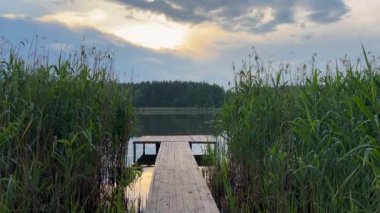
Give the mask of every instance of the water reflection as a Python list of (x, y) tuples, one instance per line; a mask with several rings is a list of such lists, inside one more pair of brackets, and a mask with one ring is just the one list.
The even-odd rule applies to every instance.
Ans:
[[(201, 114), (181, 115), (175, 114), (177, 115), (139, 115), (135, 130), (134, 136), (129, 141), (127, 159), (127, 165), (133, 164), (133, 142), (135, 138), (144, 135), (209, 135), (214, 133), (214, 128), (213, 123), (214, 115), (206, 114)], [(204, 154), (206, 149), (206, 145), (202, 144), (194, 144), (192, 148), (194, 154)], [(145, 149), (147, 154), (156, 154), (155, 145), (151, 144), (147, 144)], [(141, 144), (138, 144), (136, 148), (136, 160), (142, 155), (143, 150)]]
[(204, 135), (213, 133), (213, 121), (214, 115), (206, 114), (177, 115), (139, 115), (138, 120), (136, 125), (135, 136), (148, 135)]

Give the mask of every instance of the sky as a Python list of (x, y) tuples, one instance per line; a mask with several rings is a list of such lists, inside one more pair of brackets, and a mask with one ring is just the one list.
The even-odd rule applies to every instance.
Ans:
[(0, 45), (18, 45), (21, 41), (28, 44), (37, 37), (39, 47), (50, 54), (62, 52), (68, 53), (78, 50), (80, 46), (93, 47), (113, 53), (115, 75), (121, 82), (163, 80), (202, 81), (218, 84), (226, 88), (234, 77), (233, 64), (238, 70), (242, 63), (253, 51), (258, 53), (264, 64), (289, 64), (294, 68), (304, 63), (310, 65), (313, 56), (320, 67), (328, 63), (334, 63), (347, 55), (353, 61), (362, 56), (361, 45), (362, 43), (373, 58), (380, 55), (380, 28), (378, 24), (380, 17), (380, 1), (376, 0), (204, 0), (200, 1), (180, 0), (6, 0), (0, 0)]

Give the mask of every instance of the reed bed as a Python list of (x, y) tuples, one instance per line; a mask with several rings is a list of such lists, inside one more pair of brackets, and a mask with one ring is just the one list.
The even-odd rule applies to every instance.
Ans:
[[(53, 57), (42, 56), (31, 48), (28, 53), (23, 47), (14, 48), (6, 54), (2, 51), (0, 66), (0, 212), (8, 212), (21, 211), (25, 212), (104, 211), (120, 212), (128, 209), (128, 200), (124, 195), (124, 189), (140, 173), (133, 169), (125, 167), (125, 156), (127, 149), (127, 143), (134, 119), (133, 109), (128, 90), (120, 86), (112, 76), (112, 60), (111, 55), (93, 48), (88, 49), (83, 46), (80, 50), (66, 56), (62, 53), (53, 65), (48, 62)], [(27, 57), (22, 56), (21, 52), (27, 52)]]
[(283, 66), (275, 76), (268, 74), (257, 54), (245, 64), (235, 80), (235, 87), (229, 91), (222, 109), (218, 116), (218, 126), (223, 131), (224, 145), (221, 149), (217, 149), (213, 156), (215, 167), (212, 184), (212, 191), (220, 208), (227, 212), (380, 212), (380, 206), (380, 79), (380, 70), (375, 61), (370, 59), (363, 47), (363, 62), (357, 61), (354, 65), (347, 59), (333, 70), (327, 67), (324, 71), (312, 66), (310, 75), (306, 74), (307, 65), (301, 65), (297, 73), (289, 73), (288, 66)]

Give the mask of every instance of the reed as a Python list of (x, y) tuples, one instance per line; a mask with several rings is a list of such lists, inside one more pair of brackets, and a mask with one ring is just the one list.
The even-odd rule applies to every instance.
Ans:
[(286, 66), (273, 76), (268, 73), (257, 55), (252, 60), (245, 63), (235, 82), (235, 87), (229, 91), (222, 109), (218, 116), (218, 126), (223, 132), (225, 147), (216, 154), (214, 162), (215, 166), (212, 189), (220, 208), (232, 212), (380, 212), (380, 125), (379, 121), (380, 107), (380, 69), (375, 61), (370, 61), (363, 47), (364, 62), (353, 65), (346, 60), (343, 69), (337, 68), (333, 70), (329, 69), (322, 71), (312, 65), (310, 76), (306, 74), (306, 65), (301, 66), (297, 74), (289, 73)]
[[(125, 156), (127, 149), (127, 143), (134, 119), (133, 109), (128, 90), (120, 86), (112, 76), (112, 60), (110, 54), (95, 50), (95, 48), (86, 49), (83, 45), (80, 50), (67, 56), (60, 55), (55, 64), (50, 64), (47, 56), (42, 56), (36, 52), (29, 52), (26, 57), (21, 55), (22, 48), (14, 48), (6, 55), (1, 55), (0, 70), (0, 212), (25, 211), (29, 212), (40, 211), (50, 212), (63, 211), (85, 211), (106, 210), (119, 211), (127, 209), (127, 203), (123, 191), (124, 187), (134, 180), (138, 172), (125, 166)], [(111, 174), (112, 185), (103, 184), (105, 177)]]

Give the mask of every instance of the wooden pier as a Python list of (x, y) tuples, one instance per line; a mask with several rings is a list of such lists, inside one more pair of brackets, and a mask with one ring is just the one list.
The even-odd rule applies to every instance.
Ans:
[(191, 145), (195, 143), (215, 143), (215, 139), (211, 136), (197, 135), (191, 135), (189, 136), (146, 136), (138, 138), (133, 142), (135, 149), (135, 144), (139, 143), (143, 144), (148, 143), (154, 143), (158, 152), (147, 202), (145, 212), (219, 212), (211, 193), (199, 169), (192, 152)]

